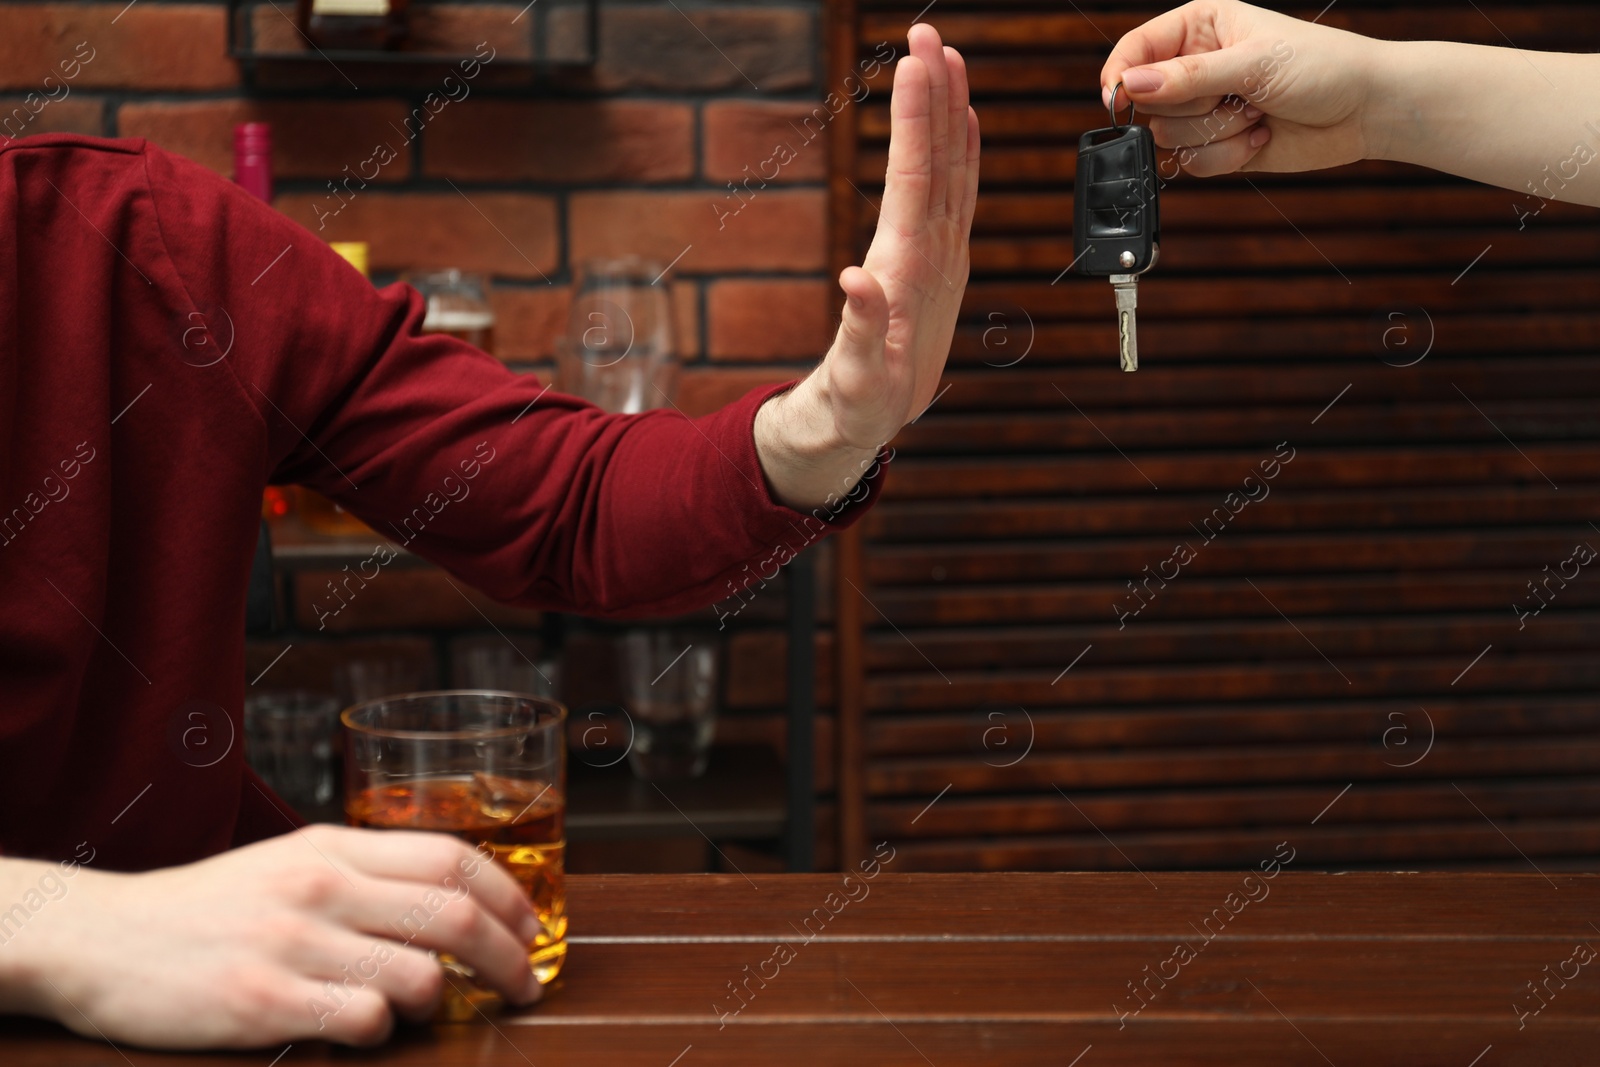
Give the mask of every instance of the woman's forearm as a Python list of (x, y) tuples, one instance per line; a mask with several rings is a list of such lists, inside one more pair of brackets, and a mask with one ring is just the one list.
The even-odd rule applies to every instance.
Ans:
[(1443, 42), (1372, 42), (1376, 52), (1365, 132), (1370, 157), (1413, 163), (1502, 187), (1542, 200), (1558, 200), (1600, 206), (1600, 56), (1541, 52)]

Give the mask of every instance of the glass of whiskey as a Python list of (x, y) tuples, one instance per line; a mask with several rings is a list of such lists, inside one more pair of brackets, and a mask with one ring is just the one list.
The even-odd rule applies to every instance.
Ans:
[[(565, 961), (567, 922), (564, 877), (565, 818), (566, 708), (556, 701), (517, 693), (485, 690), (455, 690), (390, 696), (349, 707), (340, 718), (346, 728), (345, 812), (350, 826), (449, 833), (494, 858), (521, 884), (537, 912), (542, 932), (528, 948), (529, 964), (542, 984), (555, 979)], [(470, 967), (441, 952), (446, 981), (439, 1019), (459, 1022), (500, 1003), (498, 995), (476, 984)]]

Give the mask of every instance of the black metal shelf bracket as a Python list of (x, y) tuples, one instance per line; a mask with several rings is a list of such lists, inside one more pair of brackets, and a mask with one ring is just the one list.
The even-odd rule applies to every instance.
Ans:
[(789, 587), (787, 657), (788, 693), (787, 737), (787, 806), (786, 845), (788, 868), (791, 872), (809, 872), (814, 869), (815, 807), (814, 758), (815, 696), (814, 683), (816, 623), (815, 586), (815, 563), (812, 552), (802, 552), (787, 564)]

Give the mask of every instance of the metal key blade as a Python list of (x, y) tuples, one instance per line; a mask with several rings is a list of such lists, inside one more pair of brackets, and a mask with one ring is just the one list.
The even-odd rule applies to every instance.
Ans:
[(1126, 372), (1138, 371), (1137, 324), (1136, 316), (1138, 275), (1123, 274), (1109, 276), (1113, 287), (1118, 316), (1119, 356), (1122, 370)]

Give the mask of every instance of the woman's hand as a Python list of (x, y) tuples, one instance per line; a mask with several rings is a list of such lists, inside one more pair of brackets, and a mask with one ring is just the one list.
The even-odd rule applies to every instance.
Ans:
[(0, 871), (9, 890), (50, 875), (67, 888), (57, 899), (49, 899), (3, 949), (13, 955), (0, 988), (0, 1008), (44, 1015), (89, 1038), (164, 1048), (256, 1047), (316, 1038), (364, 1046), (387, 1038), (396, 1016), (426, 1020), (441, 997), (443, 975), (429, 948), (453, 953), (513, 1003), (527, 1004), (540, 996), (525, 950), (537, 931), (537, 919), (522, 889), (492, 859), (445, 835), (315, 826), (184, 866), (139, 874), (112, 874), (81, 867), (64, 883), (51, 865), (12, 860)]
[(1103, 100), (1119, 81), (1142, 112), (1147, 114), (1157, 144), (1177, 150), (1182, 168), (1200, 176), (1239, 171), (1300, 171), (1341, 165), (1366, 158), (1412, 163), (1514, 190), (1524, 199), (1507, 210), (1518, 223), (1545, 199), (1600, 205), (1600, 134), (1600, 56), (1542, 52), (1433, 41), (1386, 42), (1280, 15), (1231, 0), (1197, 0), (1132, 30), (1116, 45), (1101, 74)]
[(837, 338), (818, 369), (795, 389), (763, 406), (756, 419), (756, 443), (763, 467), (779, 499), (794, 507), (811, 507), (848, 490), (878, 449), (932, 402), (950, 347), (969, 271), (968, 240), (978, 188), (979, 133), (977, 116), (970, 107), (965, 62), (925, 23), (909, 31), (910, 55), (897, 64), (891, 107), (891, 137), (884, 195), (875, 236), (862, 265), (844, 270), (838, 280), (847, 297)]
[(1102, 98), (1109, 102), (1111, 88), (1122, 81), (1119, 109), (1131, 98), (1146, 115), (1157, 145), (1178, 150), (1177, 161), (1189, 173), (1204, 176), (1240, 171), (1301, 171), (1336, 166), (1370, 156), (1367, 120), (1378, 54), (1386, 43), (1253, 7), (1235, 0), (1197, 0), (1142, 25), (1119, 40), (1101, 73)]

